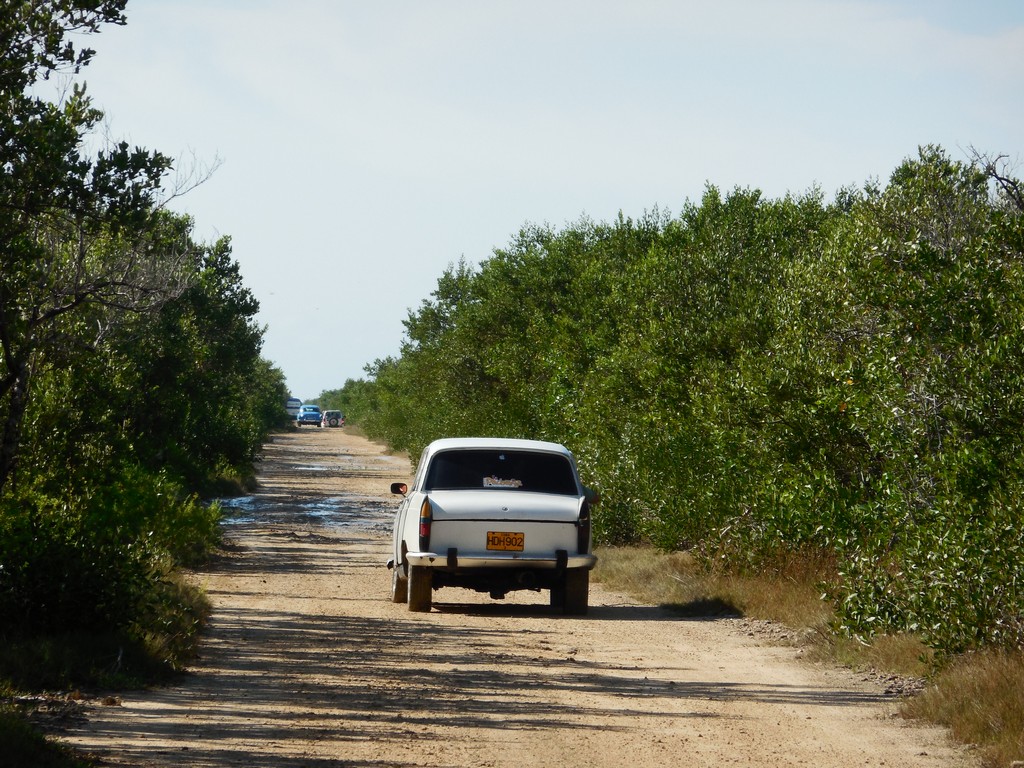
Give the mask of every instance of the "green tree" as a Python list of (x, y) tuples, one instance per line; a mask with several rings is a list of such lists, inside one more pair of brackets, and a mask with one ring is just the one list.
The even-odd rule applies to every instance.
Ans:
[[(116, 342), (117, 353), (135, 372), (134, 385), (128, 388), (122, 429), (134, 437), (137, 457), (152, 469), (169, 468), (193, 487), (200, 486), (211, 474), (238, 475), (250, 466), (270, 425), (263, 422), (266, 405), (253, 399), (263, 389), (259, 379), (267, 374), (260, 357), (263, 330), (254, 320), (259, 307), (249, 290), (243, 286), (238, 264), (231, 259), (230, 241), (224, 237), (210, 247), (199, 249), (195, 275), (186, 291), (164, 304), (155, 317), (139, 317)], [(275, 392), (277, 411), (283, 411), (284, 392)]]
[(836, 328), (846, 341), (847, 417), (861, 438), (861, 517), (880, 521), (860, 543), (845, 572), (845, 621), (856, 631), (872, 626), (920, 629), (939, 647), (957, 649), (992, 640), (1018, 642), (1024, 599), (1018, 585), (1023, 575), (1014, 557), (1024, 546), (1019, 527), (1024, 371), (1024, 291), (1021, 241), (1024, 218), (1003, 185), (993, 189), (991, 167), (953, 161), (938, 147), (926, 147), (895, 170), (888, 187), (856, 208), (840, 250), (851, 282), (851, 311)]
[[(52, 356), (69, 347), (93, 345), (124, 313), (151, 309), (180, 289), (180, 254), (152, 250), (146, 238), (161, 180), (170, 164), (166, 157), (120, 143), (89, 158), (83, 151), (83, 138), (102, 118), (79, 85), (62, 104), (51, 104), (34, 93), (33, 85), (61, 70), (77, 71), (93, 57), (92, 49), (76, 49), (71, 34), (96, 32), (103, 23), (124, 23), (124, 0), (23, 3), (4, 0), (0, 20), (0, 212), (0, 491), (7, 484), (15, 469), (21, 445), (21, 426), (28, 405), (33, 374)], [(97, 325), (80, 322), (82, 316), (102, 314)]]
[(239, 475), (248, 470), (269, 428), (282, 421), (285, 390), (282, 372), (260, 357), (263, 329), (256, 324), (257, 303), (244, 285), (228, 239), (204, 246), (192, 240), (192, 221), (165, 210), (161, 181), (170, 164), (164, 156), (118, 145), (89, 158), (83, 150), (84, 138), (100, 117), (80, 87), (62, 104), (47, 104), (31, 90), (38, 80), (66, 67), (74, 72), (93, 55), (65, 41), (74, 32), (95, 32), (102, 23), (123, 23), (123, 2), (4, 2), (0, 8), (0, 139), (0, 430), (0, 632), (1, 636), (80, 629), (127, 632), (132, 643), (172, 626), (154, 611), (173, 595), (166, 578), (175, 565), (191, 562), (217, 541), (219, 510), (192, 495), (214, 475)]
[(562, 440), (580, 457), (587, 482), (605, 496), (594, 532), (605, 541), (646, 540), (667, 548), (690, 547), (725, 567), (766, 569), (806, 555), (838, 564), (833, 593), (848, 631), (916, 630), (937, 647), (953, 651), (981, 643), (1019, 643), (1024, 634), (1022, 494), (1024, 399), (1024, 194), (999, 157), (956, 162), (938, 147), (925, 147), (895, 170), (886, 185), (842, 190), (828, 206), (818, 190), (773, 201), (748, 188), (724, 195), (712, 187), (674, 219), (658, 214), (603, 225), (583, 220), (566, 228), (527, 227), (476, 269), (449, 269), (419, 311), (410, 315), (402, 354), (373, 366), (368, 427), (414, 454), (430, 439), (447, 434), (497, 433)]
[(364, 424), (374, 411), (375, 381), (362, 379), (347, 379), (341, 389), (323, 391), (317, 399), (323, 409), (340, 410), (345, 416), (347, 424)]

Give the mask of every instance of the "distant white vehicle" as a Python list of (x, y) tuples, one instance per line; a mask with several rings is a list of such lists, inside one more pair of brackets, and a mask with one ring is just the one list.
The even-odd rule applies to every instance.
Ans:
[(298, 415), (302, 402), (300, 398), (288, 398), (285, 404), (286, 410), (293, 419)]
[(323, 412), (321, 423), (321, 427), (340, 427), (344, 426), (345, 422), (344, 414), (339, 410), (327, 410)]
[(432, 442), (424, 451), (411, 489), (404, 483), (393, 483), (391, 491), (404, 497), (396, 514), (393, 537), (392, 580), (392, 601), (407, 603), (409, 611), (430, 611), (433, 591), (443, 587), (462, 587), (485, 593), (498, 600), (513, 590), (550, 590), (550, 604), (566, 614), (586, 614), (588, 607), (589, 573), (598, 559), (592, 553), (590, 504), (596, 501), (580, 482), (574, 457), (563, 445), (541, 441), (482, 438), (452, 438)]

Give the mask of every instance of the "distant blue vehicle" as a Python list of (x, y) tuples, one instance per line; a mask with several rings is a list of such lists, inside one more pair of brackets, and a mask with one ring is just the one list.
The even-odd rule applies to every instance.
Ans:
[(321, 425), (321, 421), (322, 415), (319, 406), (313, 405), (301, 405), (295, 420), (298, 427), (304, 424), (312, 424), (318, 427)]

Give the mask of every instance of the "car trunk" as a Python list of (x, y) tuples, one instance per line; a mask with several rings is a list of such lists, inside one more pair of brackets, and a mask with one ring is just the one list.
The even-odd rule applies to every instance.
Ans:
[(577, 497), (514, 491), (488, 490), (484, 491), (438, 491), (430, 493), (433, 515), (430, 545), (431, 551), (442, 552), (455, 547), (461, 555), (504, 557), (515, 559), (536, 557), (553, 558), (557, 550), (576, 552), (578, 547), (577, 526), (581, 499)]
[(495, 489), (476, 491), (433, 491), (429, 493), (435, 521), (452, 520), (500, 521), (505, 520), (539, 522), (568, 522), (574, 525), (578, 517), (581, 501), (579, 497), (563, 495), (559, 496), (521, 491), (508, 491)]

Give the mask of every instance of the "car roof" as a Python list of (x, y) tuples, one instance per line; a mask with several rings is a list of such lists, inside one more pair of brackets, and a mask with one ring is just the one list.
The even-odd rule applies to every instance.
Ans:
[(444, 438), (436, 440), (429, 444), (424, 451), (424, 457), (443, 451), (456, 449), (499, 450), (516, 450), (558, 453), (571, 458), (572, 454), (566, 447), (558, 443), (545, 441), (509, 438), (479, 437), (461, 437), (457, 438)]

